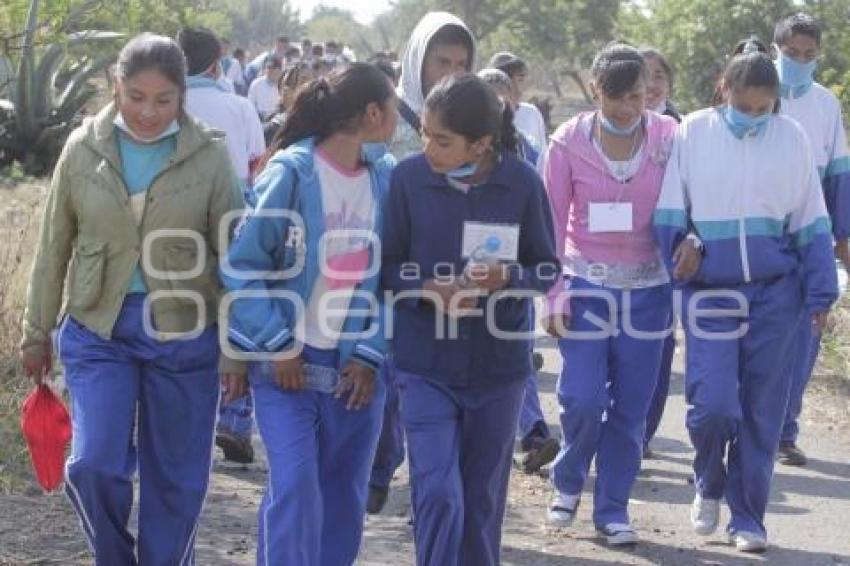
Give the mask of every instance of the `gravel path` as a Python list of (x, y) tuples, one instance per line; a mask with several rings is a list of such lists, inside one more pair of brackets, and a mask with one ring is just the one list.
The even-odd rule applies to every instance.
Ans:
[[(654, 447), (657, 458), (646, 461), (632, 498), (632, 516), (644, 542), (629, 551), (610, 550), (595, 536), (590, 518), (592, 478), (577, 523), (568, 531), (546, 528), (543, 520), (551, 489), (544, 478), (513, 473), (503, 539), (503, 564), (520, 566), (555, 565), (661, 564), (665, 565), (766, 564), (780, 566), (850, 565), (850, 427), (850, 381), (820, 377), (810, 392), (805, 413), (801, 443), (812, 460), (806, 468), (777, 467), (767, 522), (772, 548), (762, 557), (743, 556), (730, 548), (721, 534), (703, 539), (691, 533), (687, 511), (694, 491), (689, 482), (692, 453), (684, 426), (685, 405), (682, 394), (681, 359), (677, 357), (669, 404)], [(198, 565), (254, 564), (257, 507), (265, 479), (264, 461), (245, 467), (223, 463), (217, 456), (212, 483), (198, 539)], [(60, 496), (42, 496), (33, 490), (24, 494), (0, 498), (0, 564), (87, 564), (86, 548), (69, 507)], [(412, 565), (413, 544), (408, 519), (409, 485), (403, 468), (394, 482), (390, 501), (382, 516), (368, 518), (361, 560), (362, 565)], [(539, 350), (545, 354), (545, 365), (540, 377), (542, 399), (549, 422), (557, 432), (557, 409), (553, 391), (561, 360), (551, 341), (541, 337)]]

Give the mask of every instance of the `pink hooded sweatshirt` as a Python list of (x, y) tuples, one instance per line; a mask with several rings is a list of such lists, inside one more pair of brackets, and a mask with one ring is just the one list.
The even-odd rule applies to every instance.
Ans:
[[(561, 126), (553, 135), (545, 157), (544, 178), (554, 221), (557, 252), (567, 265), (573, 260), (591, 263), (616, 264), (624, 266), (635, 265), (659, 259), (658, 249), (654, 240), (652, 221), (677, 125), (676, 120), (650, 112), (645, 113), (647, 133), (643, 146), (640, 164), (636, 174), (624, 184), (611, 174), (603, 158), (593, 143), (588, 125), (592, 123), (594, 112), (579, 114)], [(590, 203), (609, 203), (618, 201), (632, 204), (632, 232), (590, 232), (588, 220)], [(547, 297), (546, 314), (569, 313), (569, 300), (557, 298), (565, 291), (565, 281), (559, 281), (552, 288)]]

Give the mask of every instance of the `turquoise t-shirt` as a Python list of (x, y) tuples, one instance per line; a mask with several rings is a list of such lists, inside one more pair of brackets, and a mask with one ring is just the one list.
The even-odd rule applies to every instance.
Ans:
[[(159, 174), (174, 151), (176, 146), (176, 135), (172, 135), (153, 143), (148, 144), (137, 142), (121, 131), (117, 130), (118, 147), (122, 166), (124, 181), (130, 194), (131, 204), (136, 220), (140, 224), (146, 200), (146, 194), (155, 177)], [(128, 294), (137, 293), (147, 293), (147, 288), (145, 283), (141, 266), (137, 265), (132, 277), (131, 284), (128, 290)]]

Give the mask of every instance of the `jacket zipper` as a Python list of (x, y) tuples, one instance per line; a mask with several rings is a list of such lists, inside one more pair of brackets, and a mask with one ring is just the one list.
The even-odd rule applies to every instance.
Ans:
[(749, 171), (748, 166), (749, 151), (748, 140), (744, 138), (743, 151), (743, 181), (738, 197), (739, 243), (744, 282), (751, 283), (751, 277), (745, 228), (745, 193), (747, 189), (749, 181)]
[[(207, 144), (205, 143), (199, 146), (187, 156), (177, 161), (169, 162), (152, 180), (146, 193), (145, 204), (142, 215), (137, 227), (137, 233), (139, 244), (137, 264), (142, 258), (143, 241), (142, 236), (142, 229), (150, 200), (152, 189), (157, 180), (168, 171), (177, 165), (187, 160), (187, 159)], [(123, 173), (113, 164), (109, 157), (93, 146), (89, 145), (91, 149), (101, 156), (104, 161), (110, 168), (117, 177), (124, 191), (124, 199), (118, 199), (127, 214), (129, 219), (135, 224), (135, 218), (129, 206), (129, 197), (130, 191), (124, 179)], [(131, 271), (130, 276), (125, 283), (123, 290), (122, 297), (126, 296), (132, 282), (133, 276)], [(111, 327), (114, 327), (120, 312), (117, 312), (115, 317), (111, 323)], [(143, 277), (145, 277), (145, 284), (149, 286), (147, 279), (143, 270)]]

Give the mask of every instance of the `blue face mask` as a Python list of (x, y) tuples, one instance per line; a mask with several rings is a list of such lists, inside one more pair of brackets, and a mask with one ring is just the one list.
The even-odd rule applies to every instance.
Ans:
[(473, 176), (476, 172), (478, 168), (478, 163), (469, 163), (467, 164), (445, 173), (447, 177), (454, 179), (462, 179), (467, 178)]
[(799, 62), (781, 53), (777, 62), (777, 69), (782, 85), (790, 88), (810, 86), (813, 82), (813, 76), (817, 66), (817, 59), (806, 63)]
[(619, 127), (605, 117), (601, 110), (598, 114), (600, 122), (602, 128), (610, 134), (619, 137), (628, 137), (632, 135), (640, 125), (642, 121), (642, 117), (638, 117), (633, 124), (624, 128)]
[(737, 110), (734, 106), (728, 105), (722, 110), (724, 119), (731, 132), (739, 139), (746, 137), (755, 137), (761, 135), (764, 131), (771, 118), (772, 114), (768, 112), (755, 117)]
[(377, 162), (389, 152), (388, 144), (384, 142), (364, 142), (361, 146), (361, 160), (365, 163), (369, 164)]

